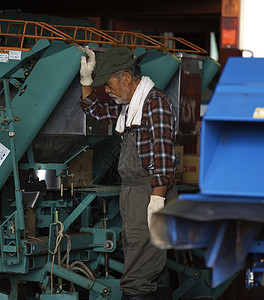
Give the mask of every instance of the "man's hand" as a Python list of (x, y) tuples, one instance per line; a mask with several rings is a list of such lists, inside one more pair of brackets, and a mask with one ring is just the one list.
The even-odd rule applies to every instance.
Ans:
[(163, 208), (164, 206), (165, 197), (163, 197), (155, 195), (151, 195), (150, 202), (148, 206), (147, 215), (148, 226), (150, 231), (151, 231), (151, 227), (152, 217), (153, 213), (154, 213)]
[(88, 55), (88, 62), (85, 56), (82, 56), (81, 59), (80, 77), (80, 81), (81, 85), (86, 86), (90, 86), (92, 83), (92, 76), (91, 76), (96, 64), (95, 57), (95, 53), (91, 50), (90, 50), (88, 46), (86, 46), (83, 51), (85, 53)]

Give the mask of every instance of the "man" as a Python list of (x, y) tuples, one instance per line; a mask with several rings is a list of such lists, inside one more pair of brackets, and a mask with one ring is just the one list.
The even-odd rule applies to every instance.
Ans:
[[(82, 87), (82, 93), (81, 106), (87, 114), (98, 121), (116, 124), (115, 131), (122, 136), (122, 143), (118, 166), (118, 170), (122, 180), (120, 196), (120, 210), (122, 221), (122, 243), (124, 251), (124, 272), (120, 282), (120, 287), (123, 292), (122, 300), (164, 299), (171, 299), (171, 294), (165, 286), (164, 277), (166, 266), (166, 251), (157, 248), (150, 243), (151, 218), (154, 212), (164, 207), (165, 198), (170, 192), (174, 182), (175, 162), (174, 143), (176, 135), (176, 122), (175, 113), (170, 99), (161, 91), (154, 87), (152, 80), (146, 76), (141, 77), (140, 67), (135, 63), (133, 52), (125, 47), (114, 48), (99, 55), (95, 64), (95, 54), (86, 46), (85, 51), (89, 57), (88, 62), (84, 56), (81, 59), (80, 80)], [(113, 99), (108, 103), (101, 104), (93, 86), (105, 85), (105, 92)], [(91, 77), (95, 65), (95, 80)]]

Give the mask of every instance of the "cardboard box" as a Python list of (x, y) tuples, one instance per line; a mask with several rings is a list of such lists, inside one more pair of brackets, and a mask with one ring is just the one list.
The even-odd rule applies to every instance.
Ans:
[(183, 179), (183, 173), (176, 173), (174, 179), (174, 180), (176, 184), (182, 183)]
[(176, 173), (182, 173), (183, 171), (183, 160), (184, 146), (175, 146), (174, 149), (175, 149), (176, 161)]
[(200, 156), (196, 154), (185, 154), (183, 157), (183, 183), (192, 184), (199, 184), (199, 168)]
[(199, 154), (200, 154), (200, 136), (197, 136), (196, 141), (196, 153)]
[(73, 180), (74, 184), (74, 187), (85, 187), (90, 185), (93, 184), (93, 150), (86, 150), (72, 160), (69, 164), (69, 174), (74, 174)]

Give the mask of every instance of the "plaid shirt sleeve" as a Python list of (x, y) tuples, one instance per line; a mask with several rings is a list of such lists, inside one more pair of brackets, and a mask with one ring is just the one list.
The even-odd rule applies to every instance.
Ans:
[(173, 106), (169, 98), (164, 93), (157, 89), (153, 89), (146, 100), (143, 108), (142, 125), (139, 131), (137, 143), (138, 151), (142, 161), (143, 167), (153, 174), (152, 186), (172, 185), (174, 181), (174, 176), (176, 168), (176, 161), (174, 147), (177, 132), (176, 125), (176, 118)]
[(92, 94), (85, 98), (84, 100), (80, 99), (80, 104), (86, 114), (90, 116), (90, 117), (99, 121), (103, 123), (114, 124), (115, 124), (117, 120), (121, 110), (121, 105), (118, 105), (113, 101), (110, 103), (107, 102), (103, 104), (99, 102), (98, 96), (96, 91), (94, 88)]

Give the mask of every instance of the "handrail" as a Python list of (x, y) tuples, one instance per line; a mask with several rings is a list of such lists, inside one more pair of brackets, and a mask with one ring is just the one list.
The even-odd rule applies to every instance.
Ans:
[[(3, 19), (0, 19), (0, 50), (12, 50), (29, 51), (33, 46), (32, 41), (36, 42), (40, 39), (46, 39), (51, 42), (55, 40), (62, 40), (68, 43), (84, 44), (95, 43), (99, 46), (106, 45), (112, 45), (113, 47), (124, 46), (131, 48), (133, 50), (137, 47), (143, 47), (147, 49), (154, 49), (162, 51), (196, 53), (203, 54), (207, 54), (207, 51), (196, 45), (182, 38), (161, 36), (144, 35), (143, 33), (128, 31), (100, 30), (93, 27), (74, 26), (64, 25), (50, 25), (44, 22), (43, 22)], [(28, 42), (30, 39), (31, 43)]]

